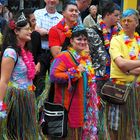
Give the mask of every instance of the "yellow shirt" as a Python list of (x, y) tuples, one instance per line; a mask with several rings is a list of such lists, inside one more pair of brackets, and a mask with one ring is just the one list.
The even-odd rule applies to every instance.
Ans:
[[(122, 35), (120, 35), (113, 37), (110, 43), (110, 47), (109, 51), (111, 58), (111, 66), (110, 77), (113, 78), (117, 79), (117, 80), (126, 82), (130, 82), (134, 80), (134, 75), (128, 75), (122, 72), (115, 63), (114, 61), (115, 59), (116, 58), (120, 56), (121, 56), (125, 59), (129, 59), (130, 61), (129, 51), (130, 51), (127, 45), (126, 45), (123, 37), (124, 37), (123, 33)], [(138, 49), (138, 47), (136, 39), (134, 38), (132, 41), (133, 47), (135, 47), (135, 53), (138, 60), (139, 47)], [(139, 82), (140, 80), (140, 76), (137, 81)]]

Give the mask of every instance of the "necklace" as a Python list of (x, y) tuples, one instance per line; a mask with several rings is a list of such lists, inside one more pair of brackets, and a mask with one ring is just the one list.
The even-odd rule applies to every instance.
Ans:
[(33, 58), (32, 53), (28, 51), (25, 51), (22, 47), (21, 49), (21, 55), (24, 62), (27, 67), (27, 75), (30, 80), (33, 80), (35, 76), (35, 64)]
[(72, 30), (76, 25), (77, 27), (77, 22), (73, 22), (72, 24), (72, 28), (69, 27), (66, 23), (64, 19), (61, 21), (61, 22), (64, 27), (64, 30), (66, 37), (70, 38), (72, 34)]
[[(128, 47), (129, 51), (129, 56), (131, 60), (136, 60), (137, 58), (135, 50), (135, 45), (132, 44), (134, 43), (132, 38), (131, 40), (130, 37), (125, 34), (124, 31), (120, 31), (122, 32), (119, 34), (123, 34), (123, 38), (126, 46)], [(138, 47), (139, 51), (138, 49), (138, 59), (140, 59), (140, 35), (139, 37), (138, 33), (135, 32), (134, 35), (134, 39), (136, 40)]]
[(69, 50), (72, 54), (78, 63), (83, 65), (85, 69), (88, 76), (88, 85), (90, 85), (90, 84), (95, 82), (95, 77), (94, 70), (92, 66), (92, 64), (90, 60), (90, 56), (88, 55), (86, 55), (85, 51), (83, 51), (79, 54), (75, 51), (77, 50), (75, 50), (71, 47), (70, 46)]
[(114, 26), (111, 30), (110, 34), (108, 34), (107, 27), (103, 20), (101, 18), (99, 22), (99, 23), (102, 31), (104, 40), (104, 44), (106, 49), (109, 49), (110, 45), (110, 41), (113, 35), (117, 34), (117, 30), (118, 30), (117, 26)]
[[(95, 90), (96, 89), (95, 78), (94, 68), (92, 67), (92, 63), (89, 55), (87, 55), (85, 51), (83, 51), (80, 53), (79, 53), (71, 47), (67, 49), (69, 50), (69, 51), (73, 56), (78, 63), (83, 65), (85, 69), (86, 75), (87, 73), (88, 83), (87, 81), (88, 85), (88, 89), (86, 93), (84, 95), (84, 99), (86, 99), (86, 115), (84, 117), (85, 121), (83, 129), (83, 137), (85, 140), (87, 133), (87, 132), (91, 132), (91, 135), (95, 138), (97, 135), (97, 126), (98, 114), (97, 116), (98, 112), (98, 99), (97, 94)], [(92, 123), (92, 127), (91, 129), (91, 125)]]

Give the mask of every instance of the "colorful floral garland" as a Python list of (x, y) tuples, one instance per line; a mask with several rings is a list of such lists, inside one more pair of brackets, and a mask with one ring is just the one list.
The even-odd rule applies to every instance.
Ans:
[(72, 27), (71, 29), (66, 23), (64, 18), (61, 22), (63, 26), (64, 24), (64, 30), (66, 37), (70, 38), (72, 34), (72, 28), (73, 28), (76, 26), (77, 26), (77, 22), (73, 22), (73, 26)]
[(25, 51), (22, 47), (21, 50), (21, 54), (22, 58), (25, 63), (25, 64), (27, 67), (27, 74), (29, 79), (32, 80), (34, 79), (35, 75), (35, 64), (33, 58), (32, 53), (28, 51)]
[[(135, 53), (135, 46), (133, 46), (133, 42), (131, 38), (130, 40), (130, 37), (125, 34), (124, 31), (122, 31), (119, 33), (124, 35), (124, 37), (123, 38), (126, 45), (128, 46), (129, 50), (129, 56), (131, 60), (136, 60), (137, 58), (136, 54)], [(134, 38), (136, 39), (138, 45), (139, 51), (138, 55), (138, 59), (140, 59), (140, 35), (139, 37), (138, 33), (135, 32), (134, 34)]]
[(117, 26), (114, 26), (112, 30), (111, 31), (110, 35), (109, 37), (106, 25), (102, 19), (101, 18), (99, 22), (102, 32), (103, 32), (104, 44), (107, 50), (108, 48), (109, 50), (110, 45), (110, 41), (113, 35), (117, 34), (118, 29)]
[(75, 50), (71, 47), (67, 49), (69, 50), (69, 51), (73, 56), (78, 63), (83, 65), (85, 69), (88, 79), (88, 93), (86, 93), (86, 97), (84, 98), (88, 97), (89, 100), (86, 101), (86, 113), (85, 118), (86, 122), (84, 123), (83, 132), (83, 138), (81, 139), (86, 139), (87, 135), (88, 136), (92, 137), (91, 136), (95, 138), (97, 137), (97, 123), (98, 117), (97, 113), (98, 111), (98, 107), (97, 105), (99, 101), (98, 100), (97, 94), (95, 90), (96, 86), (95, 81), (95, 77), (94, 68), (92, 66), (92, 62), (89, 60), (91, 60), (89, 55), (84, 51), (83, 50), (80, 54), (75, 51), (77, 50)]

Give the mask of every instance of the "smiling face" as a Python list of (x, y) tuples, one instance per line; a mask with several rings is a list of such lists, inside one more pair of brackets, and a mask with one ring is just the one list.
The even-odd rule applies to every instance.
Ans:
[(29, 23), (25, 26), (20, 28), (19, 30), (15, 29), (15, 34), (17, 35), (17, 39), (20, 43), (21, 42), (25, 43), (31, 40), (31, 29)]
[(77, 6), (75, 5), (70, 4), (69, 6), (68, 4), (66, 8), (63, 12), (63, 14), (64, 18), (70, 22), (76, 22), (77, 21), (79, 12)]
[(73, 47), (73, 49), (74, 49), (78, 52), (80, 53), (82, 51), (86, 49), (87, 49), (88, 43), (87, 37), (86, 37), (82, 35), (81, 36), (72, 38), (70, 41)]

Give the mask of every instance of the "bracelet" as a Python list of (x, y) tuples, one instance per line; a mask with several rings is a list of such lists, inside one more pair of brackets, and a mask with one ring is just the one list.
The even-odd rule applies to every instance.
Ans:
[(7, 109), (7, 104), (6, 104), (2, 101), (0, 101), (0, 111), (3, 111)]

